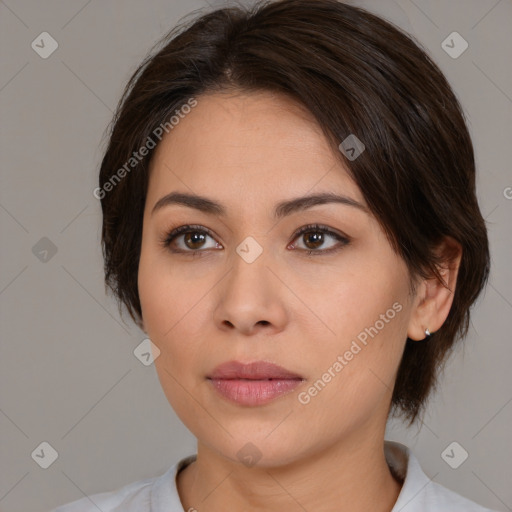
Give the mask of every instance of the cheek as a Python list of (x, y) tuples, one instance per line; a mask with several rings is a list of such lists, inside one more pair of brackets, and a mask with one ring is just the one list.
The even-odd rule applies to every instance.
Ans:
[(146, 249), (143, 241), (138, 273), (138, 289), (144, 323), (146, 330), (155, 344), (164, 343), (166, 339), (172, 338), (183, 322), (190, 322), (190, 315), (194, 313), (194, 306), (200, 299), (201, 291), (179, 273), (175, 266), (171, 265), (164, 255), (152, 248)]
[(160, 349), (160, 356), (154, 361), (157, 371), (166, 384), (165, 389), (171, 389), (177, 385), (170, 375), (165, 375), (166, 371), (180, 380), (189, 380), (190, 368), (196, 366), (201, 357), (201, 334), (204, 330), (203, 326), (207, 312), (200, 305), (205, 292), (185, 276), (174, 266), (170, 265), (164, 256), (155, 251), (145, 251), (143, 246), (139, 266), (138, 283), (141, 306), (145, 329), (150, 339)]
[(358, 271), (331, 279), (328, 293), (315, 293), (311, 303), (315, 305), (320, 317), (328, 328), (323, 336), (318, 338), (317, 350), (304, 349), (314, 372), (309, 381), (319, 389), (317, 400), (325, 405), (326, 409), (336, 402), (340, 417), (348, 411), (372, 410), (393, 389), (395, 376), (405, 344), (408, 315), (406, 300), (408, 291), (404, 277), (381, 267), (379, 272), (376, 261), (374, 272)]
[(323, 343), (329, 339), (329, 345), (343, 346), (347, 341), (359, 337), (363, 343), (365, 338), (371, 339), (369, 331), (374, 334), (378, 331), (380, 339), (388, 337), (392, 339), (397, 327), (405, 313), (405, 306), (404, 302), (407, 292), (405, 276), (401, 274), (401, 267), (393, 268), (392, 262), (388, 265), (383, 261), (358, 252), (343, 260), (343, 265), (338, 268), (331, 267), (312, 274), (306, 279), (295, 279), (294, 291), (297, 296), (303, 298), (308, 311), (303, 320), (313, 324), (321, 323)]
[(386, 416), (394, 385), (396, 371), (400, 361), (403, 344), (397, 342), (397, 327), (390, 323), (377, 334), (369, 335), (365, 344), (355, 337), (339, 339), (337, 346), (328, 351), (324, 351), (321, 357), (309, 355), (315, 357), (316, 361), (311, 361), (311, 368), (315, 368), (308, 383), (305, 393), (300, 396), (301, 404), (309, 402), (299, 409), (322, 432), (326, 439), (336, 439), (340, 432), (347, 433), (361, 428), (369, 422), (378, 421)]
[(193, 392), (194, 381), (190, 377), (197, 365), (198, 348), (190, 329), (191, 325), (195, 323), (193, 305), (197, 300), (188, 299), (190, 292), (183, 287), (180, 279), (173, 279), (168, 270), (154, 259), (151, 254), (146, 254), (142, 250), (139, 268), (138, 282), (140, 299), (145, 329), (150, 339), (158, 348), (160, 352), (154, 363), (160, 383), (169, 403), (177, 414), (187, 425), (190, 421), (191, 407), (189, 392)]

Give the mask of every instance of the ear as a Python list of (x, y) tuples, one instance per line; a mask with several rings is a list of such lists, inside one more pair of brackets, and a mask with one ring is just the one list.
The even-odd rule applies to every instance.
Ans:
[(427, 327), (431, 334), (440, 329), (448, 316), (453, 300), (459, 267), (462, 255), (462, 245), (451, 237), (445, 237), (444, 241), (437, 247), (436, 252), (442, 259), (443, 263), (438, 268), (446, 286), (439, 282), (435, 276), (431, 278), (423, 280), (418, 287), (409, 325), (407, 335), (411, 340), (423, 340), (426, 336), (425, 331)]

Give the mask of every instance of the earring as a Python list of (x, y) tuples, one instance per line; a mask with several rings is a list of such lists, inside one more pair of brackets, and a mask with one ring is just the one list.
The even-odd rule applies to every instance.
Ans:
[(425, 328), (424, 333), (425, 331), (426, 338), (430, 337), (431, 335), (431, 334), (428, 328)]

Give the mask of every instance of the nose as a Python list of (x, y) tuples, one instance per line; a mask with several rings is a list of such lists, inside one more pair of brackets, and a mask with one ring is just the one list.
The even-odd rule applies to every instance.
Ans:
[(226, 331), (235, 331), (247, 335), (254, 335), (264, 330), (268, 332), (276, 333), (283, 330), (288, 320), (288, 312), (285, 305), (287, 288), (277, 276), (274, 268), (270, 268), (264, 251), (255, 261), (249, 263), (235, 253), (233, 266), (226, 276), (215, 290), (217, 301), (213, 315), (214, 321), (219, 329)]

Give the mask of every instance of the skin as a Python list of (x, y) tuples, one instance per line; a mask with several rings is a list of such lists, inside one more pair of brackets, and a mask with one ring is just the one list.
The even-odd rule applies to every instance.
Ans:
[[(331, 192), (346, 195), (366, 206), (363, 196), (333, 152), (312, 116), (287, 98), (269, 93), (224, 92), (199, 96), (197, 105), (162, 140), (153, 156), (143, 224), (143, 233), (138, 280), (144, 330), (161, 352), (154, 362), (164, 393), (181, 420), (197, 438), (197, 461), (184, 468), (176, 480), (184, 510), (240, 510), (391, 511), (403, 484), (392, 477), (384, 456), (384, 434), (395, 377), (407, 337), (422, 341), (425, 327), (434, 333), (446, 320), (454, 295), (434, 280), (420, 281), (415, 297), (409, 294), (409, 273), (403, 260), (394, 253), (376, 219), (365, 211), (340, 203), (321, 204), (277, 220), (271, 215), (276, 202), (314, 193)], [(274, 362), (306, 379), (296, 390), (260, 407), (239, 406), (219, 396), (205, 377), (218, 365), (228, 360)], [(308, 404), (301, 404), (297, 397), (322, 376), (365, 328), (372, 326), (396, 301), (403, 307)], [(151, 213), (158, 199), (173, 191), (204, 195), (224, 205), (228, 214), (224, 217), (173, 204)], [(195, 223), (214, 232), (198, 243), (180, 234), (173, 242), (176, 249), (201, 251), (193, 257), (164, 247), (161, 241), (172, 228)], [(323, 243), (312, 243), (311, 233), (293, 237), (299, 228), (317, 222), (351, 239), (346, 246), (326, 233)], [(248, 235), (254, 238), (264, 251), (254, 262), (248, 264), (235, 250)], [(236, 453), (250, 441), (262, 457), (251, 468), (241, 463)], [(448, 286), (454, 290), (460, 255), (442, 273)], [(328, 253), (321, 251), (338, 246), (339, 250)], [(305, 249), (317, 251), (310, 257)]]

